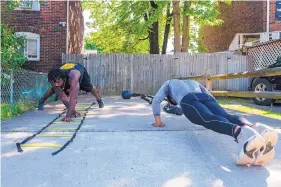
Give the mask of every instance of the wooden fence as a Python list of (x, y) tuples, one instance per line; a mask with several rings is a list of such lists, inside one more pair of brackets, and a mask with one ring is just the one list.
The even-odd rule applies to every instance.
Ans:
[[(184, 77), (201, 75), (207, 73), (211, 75), (232, 73), (242, 71), (248, 71), (249, 67), (248, 62), (249, 60), (247, 56), (232, 55), (228, 54), (219, 53), (215, 54), (197, 54), (193, 55), (187, 54), (165, 55), (112, 54), (86, 54), (79, 55), (73, 54), (62, 54), (62, 63), (69, 62), (78, 62), (83, 64), (87, 69), (94, 85), (98, 86), (102, 95), (120, 95), (121, 91), (127, 89), (137, 93), (155, 94), (160, 87), (165, 81), (174, 77)], [(233, 91), (244, 91), (248, 90), (248, 78), (240, 78), (242, 79), (228, 80), (221, 80), (213, 81), (212, 90)], [(200, 81), (199, 82), (204, 83), (204, 81)]]

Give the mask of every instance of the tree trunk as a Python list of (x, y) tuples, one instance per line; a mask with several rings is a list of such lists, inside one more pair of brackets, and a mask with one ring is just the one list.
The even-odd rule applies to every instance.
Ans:
[[(159, 44), (158, 35), (159, 35), (158, 33), (159, 25), (158, 21), (155, 21), (152, 25), (152, 26), (149, 30), (149, 36), (150, 50), (150, 54), (158, 54), (160, 53), (159, 48)], [(150, 4), (153, 9), (155, 9), (152, 11), (154, 11), (158, 8), (157, 3), (156, 5), (154, 1), (150, 1)]]
[(150, 54), (159, 54), (160, 51), (159, 50), (158, 32), (158, 21), (157, 21), (152, 24), (152, 28), (149, 31), (149, 36), (150, 50)]
[(174, 27), (174, 53), (179, 52), (181, 51), (180, 40), (180, 8), (179, 3), (181, 2), (177, 1), (173, 1), (173, 11)]
[[(189, 46), (190, 37), (189, 37), (190, 21), (190, 16), (188, 15), (183, 15), (183, 32), (182, 43), (182, 47), (181, 51), (184, 52), (188, 52)], [(184, 4), (184, 11), (189, 9), (191, 4), (191, 2), (189, 1), (185, 1)]]
[(166, 23), (165, 27), (164, 36), (162, 50), (162, 54), (166, 54), (167, 45), (169, 36), (171, 22), (172, 18), (172, 14), (170, 12), (170, 1), (167, 5), (166, 18)]

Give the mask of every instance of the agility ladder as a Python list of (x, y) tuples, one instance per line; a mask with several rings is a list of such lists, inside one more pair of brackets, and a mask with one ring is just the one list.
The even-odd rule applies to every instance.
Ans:
[[(81, 127), (84, 121), (88, 111), (94, 104), (97, 104), (94, 101), (90, 106), (85, 109), (85, 112), (82, 118), (73, 118), (76, 119), (81, 119), (81, 121), (75, 122), (69, 122), (55, 121), (58, 119), (65, 113), (65, 111), (63, 112), (57, 117), (36, 133), (31, 136), (27, 137), (26, 139), (21, 142), (16, 143), (17, 148), (18, 152), (23, 152), (22, 147), (32, 147), (51, 148), (59, 148), (58, 150), (52, 153), (53, 156), (57, 154), (66, 148), (74, 139), (75, 138), (78, 131)], [(54, 137), (71, 138), (63, 145), (56, 144), (54, 145), (26, 144), (28, 142), (34, 138), (36, 137)], [(67, 130), (72, 131), (70, 130), (75, 130), (73, 134), (71, 135), (51, 134), (41, 134), (45, 129), (48, 130), (52, 130), (56, 131), (63, 130)], [(54, 124), (78, 124), (78, 127), (76, 128), (64, 128), (52, 127), (50, 126)]]

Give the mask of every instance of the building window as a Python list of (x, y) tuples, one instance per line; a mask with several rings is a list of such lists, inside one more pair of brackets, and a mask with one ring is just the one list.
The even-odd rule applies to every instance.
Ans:
[(20, 3), (19, 7), (15, 9), (18, 10), (25, 10), (36, 11), (40, 11), (40, 4), (39, 0), (22, 0)]
[(40, 35), (34, 33), (26, 32), (17, 32), (16, 35), (23, 36), (25, 37), (25, 44), (24, 49), (21, 50), (21, 51), (24, 55), (24, 56), (28, 58), (28, 60), (33, 61), (39, 61), (40, 59)]

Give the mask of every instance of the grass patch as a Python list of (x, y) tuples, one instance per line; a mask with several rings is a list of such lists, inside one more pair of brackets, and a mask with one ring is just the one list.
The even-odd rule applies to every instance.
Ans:
[(230, 103), (226, 101), (219, 101), (219, 103), (222, 107), (227, 109), (239, 111), (244, 113), (258, 115), (262, 116), (279, 120), (281, 120), (281, 114), (279, 113), (268, 110), (263, 110), (251, 107), (245, 106), (241, 105), (243, 104)]
[(16, 103), (12, 105), (10, 104), (1, 104), (1, 121), (4, 121), (10, 119), (15, 116), (17, 116), (21, 114), (34, 108), (34, 104), (31, 103), (25, 100)]
[(236, 102), (241, 103), (248, 103), (254, 100), (246, 98), (238, 98), (224, 97), (217, 97), (215, 98), (219, 101), (221, 101), (225, 103), (229, 103), (233, 102), (238, 103)]

